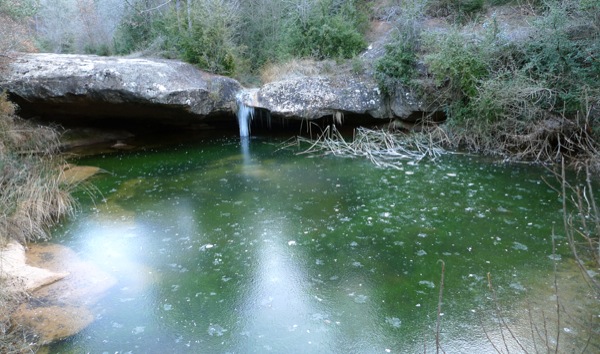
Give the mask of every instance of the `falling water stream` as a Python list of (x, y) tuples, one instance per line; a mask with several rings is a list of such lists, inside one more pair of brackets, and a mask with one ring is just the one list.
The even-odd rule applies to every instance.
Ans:
[[(523, 323), (528, 301), (551, 298), (552, 270), (555, 261), (565, 266), (569, 263), (567, 246), (559, 239), (554, 255), (550, 235), (562, 223), (560, 198), (540, 177), (551, 178), (546, 170), (522, 165), (495, 164), (464, 156), (446, 156), (435, 162), (405, 163), (402, 170), (377, 169), (365, 160), (297, 155), (295, 150), (281, 148), (279, 139), (243, 138), (210, 139), (153, 150), (114, 153), (78, 159), (77, 164), (98, 166), (107, 171), (93, 180), (101, 197), (93, 201), (84, 193), (78, 196), (82, 207), (76, 216), (55, 230), (53, 241), (69, 247), (116, 278), (117, 282), (92, 309), (96, 320), (82, 332), (50, 347), (52, 353), (407, 353), (434, 351), (441, 276), (441, 259), (445, 264), (440, 340), (446, 353), (493, 353), (492, 342), (501, 340), (495, 307), (501, 305), (515, 332), (527, 342), (530, 326)], [(580, 341), (574, 331), (563, 333), (563, 341)], [(488, 284), (489, 273), (499, 300), (494, 303)]]

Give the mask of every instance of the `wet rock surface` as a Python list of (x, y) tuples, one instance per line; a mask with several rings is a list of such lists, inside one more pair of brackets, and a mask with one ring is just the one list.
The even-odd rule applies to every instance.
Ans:
[(42, 287), (32, 293), (30, 300), (18, 307), (12, 315), (13, 322), (31, 328), (39, 337), (41, 344), (48, 344), (68, 337), (77, 333), (94, 321), (93, 307), (116, 282), (115, 278), (91, 263), (83, 260), (70, 248), (55, 244), (32, 244), (27, 254), (28, 264), (35, 267), (43, 267), (54, 272), (67, 272), (68, 276), (61, 280)]

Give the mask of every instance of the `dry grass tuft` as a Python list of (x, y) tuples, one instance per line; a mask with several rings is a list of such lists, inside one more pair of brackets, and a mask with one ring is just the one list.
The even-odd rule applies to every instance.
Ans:
[[(53, 128), (36, 126), (20, 119), (14, 115), (16, 108), (3, 92), (0, 96), (0, 248), (11, 239), (24, 244), (28, 242), (48, 238), (47, 228), (58, 220), (61, 216), (68, 215), (73, 212), (75, 203), (69, 192), (77, 186), (64, 183), (62, 177), (64, 162), (57, 154), (59, 146), (58, 134)], [(36, 345), (31, 343), (25, 329), (14, 327), (8, 316), (17, 305), (26, 299), (26, 294), (6, 290), (15, 287), (8, 283), (15, 279), (7, 279), (2, 272), (2, 264), (0, 264), (0, 334), (0, 353), (35, 353)]]
[(22, 243), (47, 238), (46, 228), (54, 223), (62, 216), (71, 213), (74, 207), (74, 202), (70, 195), (71, 186), (61, 183), (62, 166), (65, 162), (54, 154), (58, 152), (59, 143), (57, 132), (51, 128), (35, 126), (14, 116), (14, 106), (9, 102), (5, 94), (0, 96), (0, 240), (14, 239)]
[[(27, 294), (23, 292), (7, 292), (0, 290), (0, 308), (3, 310), (0, 313), (0, 353), (12, 354), (23, 353), (34, 353), (38, 349), (36, 344), (32, 343), (28, 338), (30, 337), (27, 332), (22, 328), (14, 328), (14, 324), (10, 321), (9, 314), (13, 312), (18, 305), (27, 299)], [(4, 278), (0, 268), (0, 289), (5, 289), (9, 287), (16, 288), (7, 283), (10, 281)]]
[(269, 63), (261, 70), (260, 77), (262, 82), (266, 83), (285, 80), (294, 78), (311, 76), (326, 75), (332, 72), (332, 71), (336, 64), (332, 61), (318, 61), (311, 59), (294, 59), (281, 63)]

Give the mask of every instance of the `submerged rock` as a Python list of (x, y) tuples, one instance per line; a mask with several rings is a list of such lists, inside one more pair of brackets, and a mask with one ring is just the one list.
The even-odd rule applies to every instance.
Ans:
[(4, 285), (12, 288), (11, 290), (16, 292), (21, 291), (31, 292), (64, 278), (70, 274), (64, 271), (53, 271), (43, 268), (30, 265), (26, 261), (26, 252), (25, 247), (14, 241), (9, 243), (3, 248), (0, 249), (0, 267), (2, 277), (6, 279)]
[(92, 323), (95, 317), (90, 308), (112, 287), (116, 284), (116, 279), (96, 266), (79, 258), (74, 251), (64, 246), (53, 244), (42, 245), (38, 244), (32, 244), (27, 254), (27, 260), (30, 265), (38, 268), (44, 266), (50, 272), (62, 272), (69, 275), (63, 279), (41, 287), (32, 293), (29, 301), (19, 306), (11, 316), (13, 323), (30, 328), (39, 337), (41, 344), (48, 344), (74, 335)]
[(6, 90), (21, 108), (23, 114), (56, 120), (69, 118), (85, 125), (95, 122), (110, 122), (114, 125), (133, 120), (151, 121), (172, 125), (189, 124), (204, 118), (234, 114), (236, 106), (235, 96), (242, 86), (233, 79), (203, 72), (189, 64), (173, 60), (168, 60), (116, 57), (102, 57), (90, 55), (43, 54), (20, 54), (9, 66), (6, 73), (0, 81), (0, 90)]
[(70, 185), (76, 185), (84, 181), (101, 172), (106, 172), (98, 167), (92, 166), (79, 166), (68, 164), (63, 168), (63, 172), (60, 176), (60, 182)]
[(67, 338), (79, 332), (93, 322), (94, 316), (90, 310), (85, 307), (63, 306), (35, 306), (30, 303), (21, 305), (14, 313), (12, 317), (13, 321), (30, 329), (39, 336), (39, 342), (43, 345)]

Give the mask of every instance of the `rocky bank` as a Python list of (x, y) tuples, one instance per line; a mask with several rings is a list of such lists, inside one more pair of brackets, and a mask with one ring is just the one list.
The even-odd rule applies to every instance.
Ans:
[(269, 83), (259, 88), (247, 89), (233, 79), (204, 72), (189, 64), (174, 60), (149, 59), (40, 53), (42, 54), (18, 54), (0, 80), (0, 90), (6, 90), (10, 96), (20, 107), (22, 116), (37, 117), (47, 122), (72, 123), (82, 126), (99, 125), (115, 127), (127, 124), (142, 127), (148, 124), (187, 127), (212, 122), (225, 122), (232, 125), (237, 124), (234, 118), (239, 103), (268, 111), (271, 116), (287, 119), (310, 120), (333, 116), (339, 118), (349, 114), (378, 121), (398, 118), (410, 121), (436, 108), (422, 101), (408, 90), (399, 90), (395, 97), (386, 98), (373, 78), (348, 74), (299, 77)]

